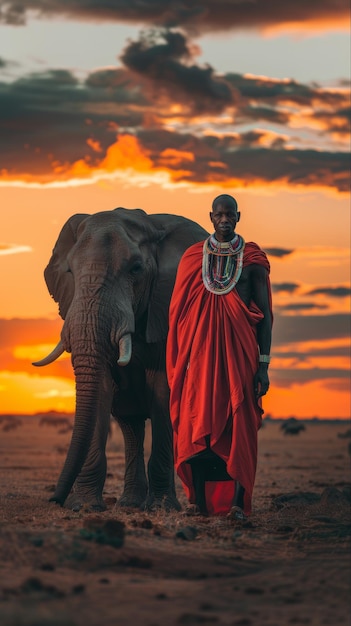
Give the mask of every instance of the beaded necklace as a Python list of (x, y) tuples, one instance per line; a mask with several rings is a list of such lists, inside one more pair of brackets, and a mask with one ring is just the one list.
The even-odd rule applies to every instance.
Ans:
[(243, 263), (243, 255), (245, 244), (244, 240), (240, 235), (236, 234), (230, 242), (218, 242), (212, 234), (204, 243), (203, 250), (202, 277), (204, 285), (208, 291), (217, 294), (223, 295), (231, 291), (239, 280), (242, 271)]

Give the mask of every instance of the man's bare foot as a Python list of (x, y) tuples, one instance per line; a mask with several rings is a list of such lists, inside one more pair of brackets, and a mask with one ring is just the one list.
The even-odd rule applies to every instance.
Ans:
[(184, 514), (186, 516), (206, 516), (206, 514), (202, 512), (201, 513), (200, 507), (196, 504), (190, 504), (185, 507)]
[(228, 514), (227, 513), (227, 517), (229, 520), (238, 521), (246, 521), (247, 517), (242, 509), (238, 506), (232, 506), (232, 507)]

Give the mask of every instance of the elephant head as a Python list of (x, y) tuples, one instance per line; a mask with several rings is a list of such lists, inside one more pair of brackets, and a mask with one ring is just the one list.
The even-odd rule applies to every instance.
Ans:
[(76, 381), (76, 414), (70, 447), (53, 499), (60, 504), (64, 503), (75, 481), (84, 468), (85, 484), (94, 484), (98, 501), (101, 497), (106, 471), (105, 449), (114, 392), (114, 382), (111, 372), (113, 368), (123, 368), (131, 362), (136, 345), (142, 341), (143, 345), (165, 343), (168, 329), (168, 309), (179, 259), (186, 248), (207, 236), (206, 231), (192, 221), (173, 215), (149, 215), (139, 209), (118, 208), (111, 211), (73, 215), (63, 226), (44, 274), (48, 290), (59, 306), (59, 312), (64, 321), (60, 340), (52, 354), (33, 365), (41, 366), (53, 362), (64, 350), (70, 353)]

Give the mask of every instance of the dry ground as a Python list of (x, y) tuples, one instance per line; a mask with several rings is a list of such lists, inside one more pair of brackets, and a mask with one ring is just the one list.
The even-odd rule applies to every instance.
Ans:
[[(1, 472), (0, 549), (0, 623), (5, 626), (173, 626), (205, 624), (223, 626), (348, 625), (350, 617), (350, 466), (348, 424), (308, 423), (304, 432), (294, 436), (284, 435), (279, 423), (266, 422), (259, 434), (259, 460), (252, 515), (247, 523), (230, 522), (222, 518), (187, 517), (183, 514), (148, 514), (134, 510), (120, 510), (115, 502), (122, 490), (124, 459), (122, 439), (116, 425), (108, 444), (108, 475), (105, 488), (107, 511), (99, 515), (86, 511), (75, 513), (48, 502), (63, 463), (71, 433), (71, 421), (49, 415), (29, 417), (2, 417), (0, 425)], [(180, 501), (185, 504), (183, 493), (177, 485)]]

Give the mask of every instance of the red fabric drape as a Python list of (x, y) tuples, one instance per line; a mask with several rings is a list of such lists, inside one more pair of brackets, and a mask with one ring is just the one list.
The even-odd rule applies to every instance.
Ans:
[[(170, 306), (169, 319), (170, 323), (167, 344), (167, 374), (170, 387), (170, 412), (174, 435), (174, 449), (175, 467), (190, 502), (196, 502), (190, 465), (185, 461), (206, 448), (205, 436), (210, 435), (211, 449), (226, 462), (228, 475), (234, 480), (206, 486), (208, 513), (225, 514), (230, 509), (234, 494), (234, 481), (238, 481), (245, 489), (244, 511), (248, 515), (251, 511), (251, 500), (255, 477), (257, 457), (257, 434), (262, 418), (262, 408), (254, 396), (253, 379), (258, 367), (258, 354), (256, 325), (264, 316), (253, 301), (248, 308), (239, 296), (235, 288), (226, 295), (213, 294), (204, 287), (202, 276), (203, 241), (188, 248), (180, 263)], [(243, 267), (253, 263), (263, 265), (269, 271), (269, 263), (265, 254), (256, 244), (250, 242), (245, 245)]]

